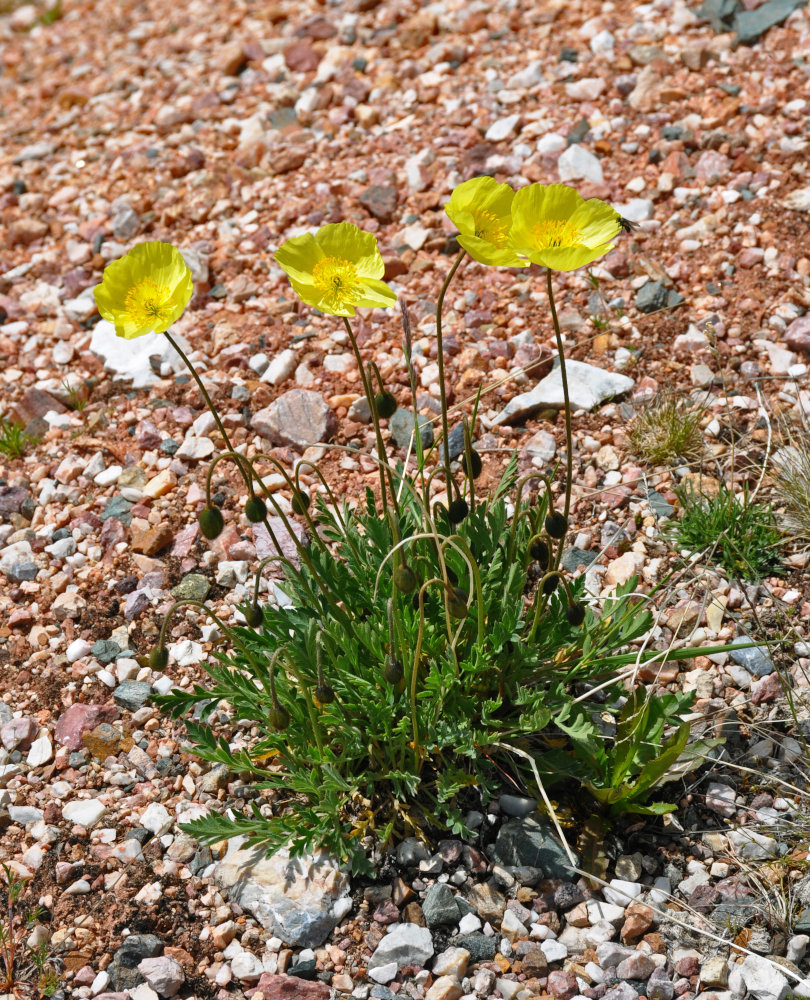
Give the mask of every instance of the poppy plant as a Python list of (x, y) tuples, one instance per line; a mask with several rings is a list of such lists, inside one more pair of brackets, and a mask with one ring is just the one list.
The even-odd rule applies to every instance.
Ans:
[(128, 340), (152, 332), (165, 332), (183, 313), (193, 293), (192, 273), (179, 250), (170, 244), (158, 241), (153, 241), (136, 245), (129, 253), (108, 265), (105, 269), (101, 283), (94, 288), (94, 296), (99, 312), (103, 318), (114, 324), (117, 335)]
[(562, 184), (546, 186), (533, 184), (519, 190), (515, 195), (512, 207), (512, 221), (508, 243), (512, 250), (529, 261), (557, 271), (575, 270), (590, 263), (613, 248), (612, 239), (620, 233), (619, 215), (610, 205), (598, 199), (586, 200), (574, 189)]
[(289, 239), (274, 253), (275, 260), (287, 274), (295, 291), (303, 301), (324, 313), (344, 317), (355, 315), (356, 307), (391, 307), (396, 301), (396, 296), (382, 279), (385, 267), (374, 236), (347, 222), (324, 225), (315, 235), (307, 234)]

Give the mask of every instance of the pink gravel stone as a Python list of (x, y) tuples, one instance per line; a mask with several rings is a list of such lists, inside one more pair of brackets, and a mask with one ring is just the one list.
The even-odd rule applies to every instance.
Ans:
[(78, 703), (71, 706), (57, 721), (54, 731), (54, 738), (57, 743), (72, 750), (79, 750), (83, 747), (82, 734), (92, 730), (101, 723), (111, 723), (119, 717), (119, 710), (113, 705), (90, 705)]

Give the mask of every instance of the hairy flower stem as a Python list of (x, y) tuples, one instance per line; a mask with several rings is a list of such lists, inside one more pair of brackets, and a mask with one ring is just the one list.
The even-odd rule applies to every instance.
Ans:
[[(169, 332), (165, 330), (164, 335), (174, 349), (179, 355), (188, 369), (196, 383), (224, 441), (229, 452), (238, 455), (227, 433), (210, 396), (202, 380), (189, 359)], [(251, 494), (253, 493), (251, 478), (247, 475), (240, 461), (236, 459), (240, 471)]]
[(397, 506), (397, 496), (390, 470), (386, 460), (385, 447), (380, 430), (380, 420), (374, 400), (374, 390), (369, 379), (351, 324), (344, 315), (343, 324), (349, 337), (363, 384), (363, 388), (371, 414), (371, 421), (374, 425), (374, 433), (377, 439), (377, 453), (380, 459), (380, 493), (382, 500), (383, 512), (389, 519), (398, 541), (399, 527), (396, 517), (390, 517), (388, 511), (388, 499), (385, 482), (387, 473), (388, 479), (388, 488), (391, 492), (391, 499), (395, 507)]
[(448, 501), (450, 500), (451, 480), (449, 444), (449, 430), (447, 412), (446, 390), (445, 386), (442, 329), (442, 314), (444, 298), (451, 282), (467, 251), (462, 249), (459, 253), (445, 279), (438, 296), (436, 308), (436, 331), (438, 376), (440, 393), (442, 428), (442, 441)]
[(571, 408), (563, 341), (554, 299), (551, 269), (547, 269), (546, 275), (547, 281), (547, 290), (558, 352), (564, 404), (566, 444), (566, 471), (565, 494), (563, 514), (567, 520), (570, 510), (573, 474), (573, 453)]

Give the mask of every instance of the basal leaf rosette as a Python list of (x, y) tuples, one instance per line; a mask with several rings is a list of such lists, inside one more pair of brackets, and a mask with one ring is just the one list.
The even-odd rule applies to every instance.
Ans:
[(130, 339), (152, 332), (164, 332), (181, 317), (193, 293), (192, 273), (178, 249), (169, 243), (153, 241), (136, 245), (131, 251), (105, 268), (101, 283), (93, 289), (100, 316), (114, 324), (117, 336)]
[(471, 178), (457, 186), (445, 208), (446, 213), (459, 230), (458, 243), (474, 259), (486, 265), (520, 267), (528, 266), (528, 261), (522, 259), (507, 245), (512, 221), (512, 207), (515, 193), (509, 185), (499, 183), (489, 176)]
[(586, 200), (573, 188), (560, 184), (547, 186), (533, 184), (519, 190), (515, 195), (512, 207), (512, 223), (508, 242), (512, 250), (529, 261), (557, 271), (571, 271), (584, 266), (611, 250), (615, 244), (610, 241), (621, 231), (618, 212), (600, 199)]
[(274, 254), (275, 260), (287, 274), (294, 290), (303, 301), (324, 313), (344, 317), (353, 316), (357, 307), (389, 307), (395, 304), (396, 296), (382, 279), (385, 267), (374, 236), (347, 222), (324, 225), (316, 234), (307, 234), (289, 239)]

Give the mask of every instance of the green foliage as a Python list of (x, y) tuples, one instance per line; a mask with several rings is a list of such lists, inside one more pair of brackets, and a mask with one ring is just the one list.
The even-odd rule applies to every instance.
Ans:
[[(302, 571), (287, 570), (284, 586), (292, 607), (265, 607), (262, 629), (234, 629), (235, 648), (207, 665), (213, 686), (173, 692), (155, 700), (178, 718), (198, 707), (199, 721), (187, 724), (194, 754), (250, 776), (257, 791), (273, 793), (274, 805), (254, 803), (250, 814), (231, 818), (210, 814), (183, 827), (199, 839), (210, 842), (240, 833), (271, 850), (290, 842), (295, 852), (321, 845), (351, 861), (355, 871), (369, 870), (363, 838), (371, 834), (385, 844), (432, 828), (465, 835), (464, 812), (498, 791), (498, 769), (510, 760), (508, 745), (530, 752), (549, 785), (575, 776), (597, 801), (616, 813), (626, 805), (638, 812), (685, 752), (682, 725), (666, 742), (665, 766), (657, 768), (648, 751), (660, 749), (666, 729), (688, 705), (688, 699), (671, 697), (635, 713), (612, 750), (592, 721), (606, 707), (589, 700), (574, 704), (574, 691), (610, 680), (623, 655), (611, 655), (647, 632), (653, 621), (646, 604), (633, 595), (634, 580), (605, 603), (601, 616), (588, 609), (582, 626), (570, 625), (565, 612), (569, 602), (585, 597), (581, 578), (547, 596), (533, 582), (530, 540), (543, 531), (548, 502), (517, 498), (514, 461), (489, 501), (476, 504), (461, 524), (452, 526), (445, 517), (431, 530), (424, 501), (410, 480), (404, 480), (398, 516), (380, 516), (369, 493), (366, 511), (327, 507), (320, 495), (314, 499), (317, 535), (324, 543), (312, 545)], [(251, 745), (235, 749), (211, 719), (223, 703), (239, 718), (255, 720), (259, 731)], [(394, 587), (394, 561), (406, 559), (417, 581), (408, 593)], [(272, 729), (274, 692), (290, 720), (282, 731)], [(335, 696), (327, 705), (314, 700), (320, 672)], [(404, 676), (386, 680), (386, 664), (392, 655), (402, 663)], [(532, 771), (518, 758), (510, 763), (531, 783)], [(469, 596), (467, 608), (456, 609), (458, 590)], [(517, 513), (510, 522), (506, 500), (511, 492)], [(606, 691), (616, 699), (623, 689), (609, 682)]]
[(691, 406), (671, 396), (658, 396), (634, 418), (629, 430), (630, 441), (637, 452), (653, 465), (670, 465), (695, 462), (703, 455), (704, 442), (701, 424), (704, 411), (701, 407)]
[(26, 433), (24, 424), (19, 422), (11, 421), (4, 417), (0, 417), (0, 452), (12, 460), (22, 456), (29, 444), (36, 444), (38, 440), (36, 436)]
[(17, 907), (25, 887), (25, 883), (5, 862), (1, 866), (5, 876), (6, 905), (0, 915), (0, 988), (5, 994), (38, 998), (52, 996), (59, 986), (59, 978), (49, 959), (49, 950), (47, 941), (33, 948), (27, 942), (43, 911), (38, 906), (22, 911)]
[(723, 484), (715, 497), (708, 497), (689, 488), (675, 490), (683, 507), (682, 518), (672, 527), (673, 537), (678, 547), (695, 552), (706, 551), (705, 559), (720, 566), (734, 580), (757, 581), (780, 568), (784, 540), (771, 507), (750, 500), (746, 491), (741, 500)]

